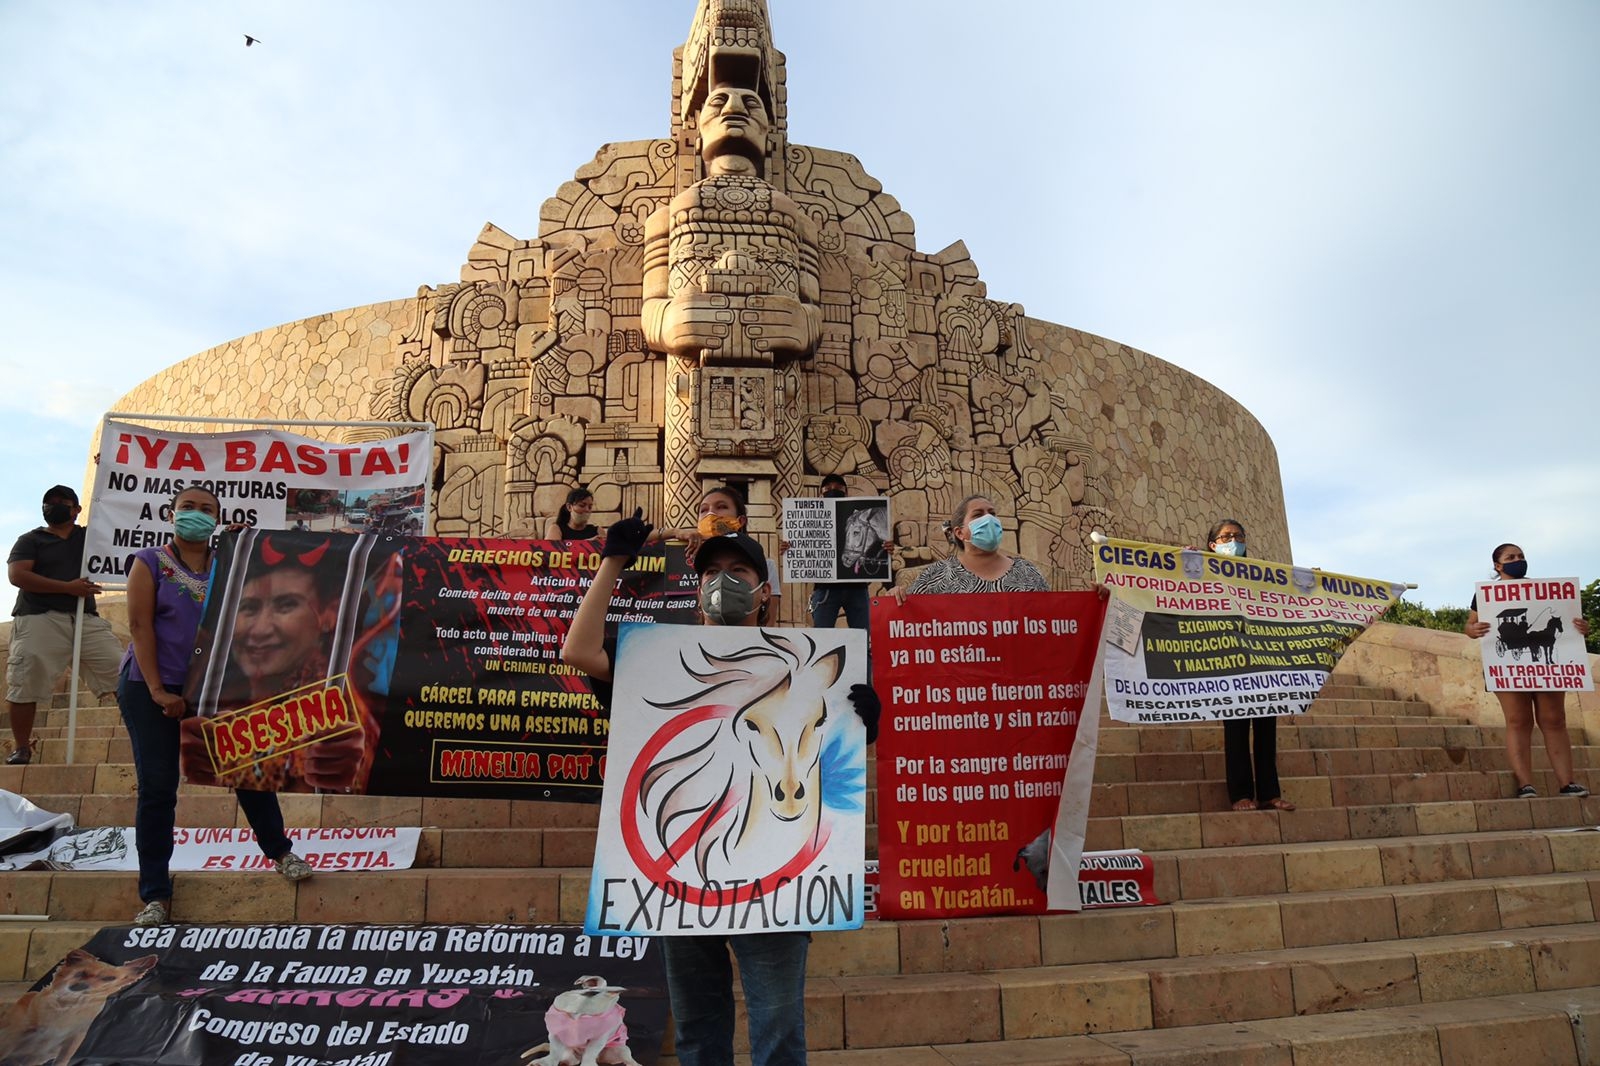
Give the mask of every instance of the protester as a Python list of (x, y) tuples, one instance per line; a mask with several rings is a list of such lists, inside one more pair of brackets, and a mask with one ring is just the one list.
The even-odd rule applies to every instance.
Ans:
[[(813, 626), (819, 628), (834, 628), (842, 611), (848, 628), (866, 630), (869, 624), (870, 600), (867, 582), (827, 582), (819, 581), (814, 584), (809, 606)], [(843, 498), (849, 494), (846, 479), (838, 474), (829, 474), (822, 479), (821, 486), (823, 498)]]
[(544, 533), (544, 540), (588, 540), (599, 539), (603, 532), (600, 526), (590, 524), (590, 516), (593, 509), (593, 492), (581, 486), (569, 491), (564, 504), (558, 510), (556, 516), (546, 522)]
[[(654, 541), (668, 538), (683, 540), (686, 545), (686, 555), (692, 563), (700, 544), (706, 539), (735, 532), (748, 532), (747, 506), (743, 493), (730, 486), (722, 486), (707, 491), (702, 498), (697, 526), (691, 528), (659, 530), (653, 534)], [(766, 619), (775, 624), (778, 617), (782, 594), (781, 581), (776, 567), (768, 561), (766, 574), (768, 589)]]
[[(187, 709), (181, 691), (195, 645), (213, 561), (209, 539), (216, 526), (221, 505), (209, 490), (196, 487), (179, 492), (173, 503), (174, 537), (161, 547), (140, 549), (128, 576), (127, 601), (132, 640), (122, 665), (117, 701), (132, 744), (137, 786), (135, 832), (139, 866), (139, 894), (144, 906), (133, 919), (135, 925), (160, 925), (170, 921), (172, 886), (170, 871), (179, 777), (180, 723)], [(282, 876), (294, 883), (311, 876), (312, 868), (293, 852), (275, 793), (239, 789), (236, 796), (261, 849)]]
[[(676, 1030), (676, 1055), (682, 1066), (732, 1066), (735, 1016), (730, 951), (738, 963), (749, 1023), (749, 1036), (754, 1066), (792, 1066), (806, 1062), (804, 1019), (804, 978), (810, 935), (799, 932), (766, 932), (746, 935), (662, 937), (669, 993)], [(650, 538), (652, 528), (639, 512), (609, 528), (596, 575), (572, 621), (562, 651), (563, 662), (591, 676), (596, 695), (609, 711), (613, 690), (615, 643), (605, 637), (605, 620), (618, 578)], [(765, 578), (768, 570), (764, 552), (753, 538), (738, 530), (704, 538), (693, 559), (700, 578), (700, 606), (708, 625), (757, 626), (770, 597)], [(855, 685), (848, 698), (866, 726), (868, 744), (876, 739), (880, 700), (869, 686)]]
[(954, 554), (923, 569), (909, 589), (896, 586), (894, 593), (897, 601), (903, 603), (907, 594), (1050, 591), (1048, 581), (1034, 564), (1023, 558), (1006, 554), (999, 549), (1004, 530), (992, 501), (984, 495), (971, 495), (962, 500), (942, 527), (945, 537), (957, 549)]
[[(1233, 811), (1268, 810), (1293, 811), (1296, 805), (1282, 797), (1276, 762), (1276, 716), (1263, 716), (1224, 722), (1225, 769), (1230, 803)], [(1205, 550), (1219, 554), (1240, 557), (1247, 556), (1247, 534), (1241, 522), (1231, 518), (1223, 518), (1209, 530)]]
[[(1535, 798), (1539, 794), (1533, 782), (1531, 743), (1533, 725), (1537, 722), (1550, 763), (1558, 782), (1557, 795), (1583, 797), (1590, 792), (1574, 780), (1572, 747), (1565, 716), (1566, 693), (1559, 691), (1514, 692), (1497, 690), (1496, 695), (1506, 721), (1506, 754), (1517, 786), (1516, 798)], [(1527, 561), (1522, 549), (1515, 544), (1505, 543), (1496, 547), (1491, 556), (1496, 580), (1521, 580), (1527, 575)], [(1479, 619), (1477, 599), (1474, 594), (1465, 628), (1467, 636), (1480, 639), (1490, 632), (1491, 625)], [(1586, 637), (1590, 628), (1583, 617), (1572, 619), (1574, 628)]]
[(43, 494), (42, 513), (45, 524), (19, 537), (8, 556), (8, 579), (19, 591), (14, 607), (7, 670), (7, 708), (14, 745), (6, 764), (27, 765), (33, 756), (32, 734), (38, 700), (50, 698), (56, 679), (70, 666), (77, 606), (84, 604), (79, 665), (94, 692), (109, 703), (109, 694), (115, 692), (117, 669), (123, 650), (109, 623), (98, 616), (94, 597), (102, 586), (81, 576), (86, 532), (75, 521), (81, 510), (76, 492), (58, 484)]

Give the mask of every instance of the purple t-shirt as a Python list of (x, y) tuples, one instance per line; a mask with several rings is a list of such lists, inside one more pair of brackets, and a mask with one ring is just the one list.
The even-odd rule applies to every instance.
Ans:
[[(170, 544), (159, 548), (145, 548), (136, 553), (136, 560), (148, 568), (156, 584), (154, 629), (161, 684), (172, 688), (182, 687), (186, 676), (201, 618), (210, 575), (189, 570), (170, 548)], [(130, 642), (124, 660), (131, 680), (144, 681)]]

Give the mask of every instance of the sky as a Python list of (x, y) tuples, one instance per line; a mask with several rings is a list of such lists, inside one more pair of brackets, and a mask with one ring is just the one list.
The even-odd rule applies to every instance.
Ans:
[[(1600, 353), (1600, 62), (1600, 5), (1586, 0), (1211, 0), (1204, 4), (1139, 0), (770, 0), (775, 40), (788, 59), (790, 141), (853, 153), (913, 217), (923, 252), (965, 240), (993, 298), (1022, 303), (1030, 315), (1111, 338), (1172, 362), (1225, 390), (1260, 419), (1277, 446), (1296, 563), (1420, 585), (1410, 597), (1431, 606), (1464, 604), (1500, 541), (1522, 544), (1534, 575), (1600, 578), (1600, 464), (1592, 454)], [(256, 330), (453, 281), (485, 221), (524, 239), (536, 234), (540, 204), (605, 142), (666, 135), (673, 49), (687, 36), (693, 0), (466, 0), (447, 9), (411, 0), (6, 1), (0, 4), (0, 301), (0, 538), (33, 527), (44, 487), (82, 484), (92, 428), (124, 392), (179, 359)]]

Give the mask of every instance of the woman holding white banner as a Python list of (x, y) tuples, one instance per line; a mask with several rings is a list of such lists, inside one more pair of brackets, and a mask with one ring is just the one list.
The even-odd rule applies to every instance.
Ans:
[[(187, 708), (181, 693), (202, 615), (213, 560), (210, 539), (220, 515), (220, 502), (209, 490), (193, 487), (180, 492), (172, 502), (174, 536), (165, 546), (140, 550), (128, 576), (127, 603), (132, 641), (125, 656), (117, 693), (119, 708), (131, 739), (137, 782), (135, 834), (139, 863), (139, 894), (144, 906), (133, 919), (135, 925), (160, 925), (170, 921), (172, 886), (170, 871), (179, 778), (180, 724)], [(262, 850), (280, 874), (293, 883), (311, 876), (312, 868), (293, 852), (276, 794), (239, 789), (236, 796)]]
[[(1293, 811), (1296, 805), (1282, 797), (1276, 764), (1276, 717), (1268, 716), (1226, 721), (1224, 726), (1225, 764), (1229, 799), (1233, 811), (1268, 810)], [(1218, 521), (1208, 533), (1206, 550), (1218, 554), (1240, 557), (1247, 556), (1247, 535), (1241, 523), (1230, 517)]]
[[(1537, 722), (1554, 774), (1560, 783), (1557, 795), (1586, 797), (1589, 789), (1574, 781), (1571, 741), (1565, 718), (1565, 693), (1560, 691), (1496, 691), (1496, 696), (1501, 706), (1507, 725), (1505, 742), (1508, 762), (1517, 784), (1516, 798), (1536, 798), (1539, 794), (1533, 782), (1531, 743), (1533, 725)], [(1521, 547), (1505, 542), (1496, 547), (1491, 556), (1496, 580), (1521, 580), (1527, 576), (1527, 562)], [(1467, 636), (1480, 639), (1490, 632), (1491, 625), (1479, 619), (1477, 598), (1474, 594), (1465, 628)], [(1584, 618), (1572, 619), (1575, 630), (1587, 637), (1590, 628)]]
[(992, 500), (976, 493), (962, 500), (942, 527), (945, 537), (955, 549), (954, 554), (923, 569), (909, 589), (897, 586), (893, 589), (896, 601), (903, 604), (907, 594), (928, 594), (1050, 591), (1048, 581), (1037, 567), (1026, 559), (1000, 551), (1003, 529)]

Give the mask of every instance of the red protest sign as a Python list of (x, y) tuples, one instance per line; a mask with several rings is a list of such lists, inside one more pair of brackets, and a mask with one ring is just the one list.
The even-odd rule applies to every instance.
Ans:
[(903, 606), (885, 598), (874, 602), (871, 633), (876, 687), (885, 701), (884, 723), (878, 743), (880, 911), (887, 918), (907, 918), (1007, 913), (1041, 913), (1047, 909), (1041, 873), (1037, 878), (1020, 852), (1054, 825), (1068, 762), (1090, 682), (1104, 607), (1095, 592), (911, 596)]

